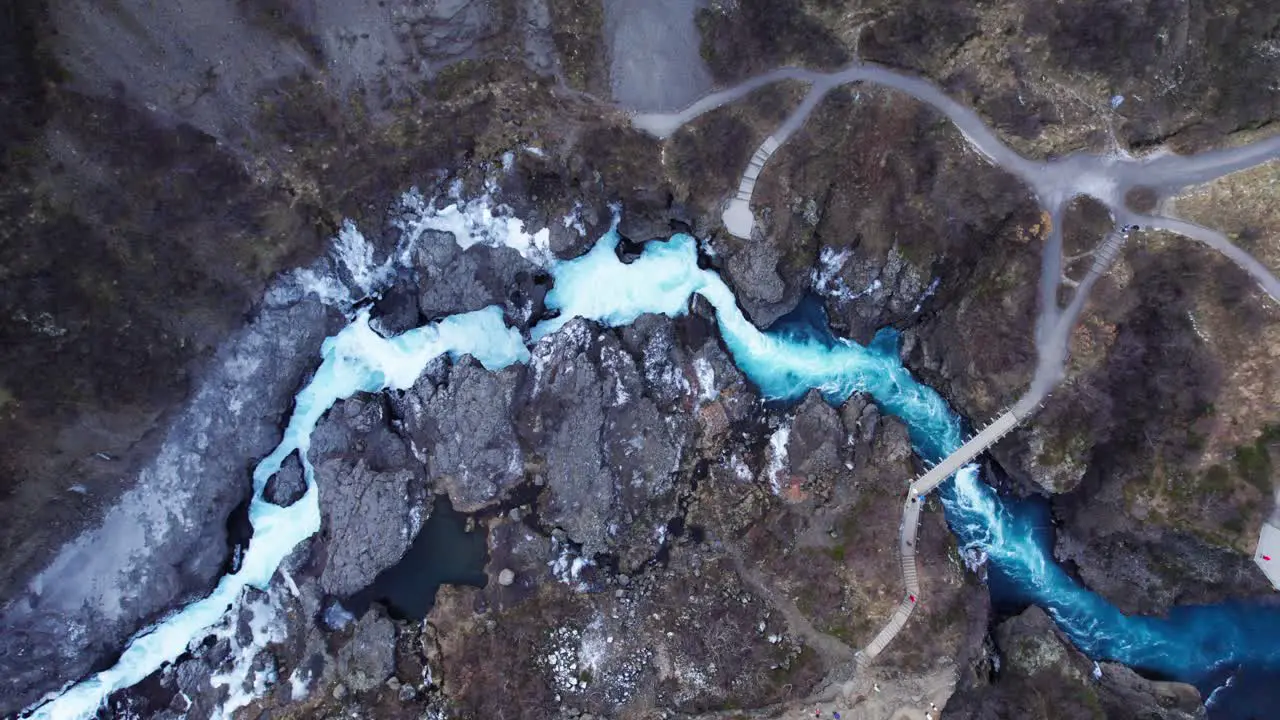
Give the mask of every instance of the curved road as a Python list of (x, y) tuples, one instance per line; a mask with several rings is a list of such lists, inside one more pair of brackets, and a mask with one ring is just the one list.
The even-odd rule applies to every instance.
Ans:
[[(1039, 162), (1022, 156), (1001, 141), (976, 112), (951, 98), (933, 83), (869, 63), (858, 63), (829, 74), (800, 68), (780, 68), (703, 97), (680, 112), (633, 114), (633, 126), (664, 139), (688, 122), (770, 84), (785, 80), (807, 82), (811, 88), (799, 105), (753, 155), (722, 218), (728, 232), (749, 240), (756, 225), (750, 205), (756, 182), (771, 156), (801, 127), (828, 92), (845, 84), (868, 81), (901, 91), (941, 112), (955, 125), (970, 146), (994, 164), (1018, 177), (1031, 188), (1051, 221), (1045, 239), (1038, 296), (1040, 305), (1036, 332), (1038, 364), (1030, 389), (1008, 412), (1003, 413), (962, 446), (909, 485), (898, 542), (906, 593), (885, 626), (857, 656), (867, 662), (878, 656), (904, 627), (921, 597), (914, 549), (924, 496), (1033, 414), (1065, 374), (1065, 361), (1071, 332), (1095, 281), (1108, 270), (1127, 239), (1131, 226), (1172, 232), (1208, 245), (1244, 269), (1271, 298), (1280, 302), (1280, 283), (1270, 269), (1228, 240), (1222, 233), (1177, 218), (1137, 214), (1126, 206), (1125, 197), (1133, 188), (1148, 188), (1164, 198), (1183, 189), (1280, 158), (1280, 134), (1247, 145), (1188, 156), (1160, 152), (1136, 158), (1120, 151), (1104, 154), (1078, 153)], [(1062, 260), (1063, 218), (1066, 205), (1077, 196), (1089, 196), (1109, 207), (1116, 226), (1091, 253), (1095, 259), (1085, 277), (1077, 284), (1065, 309), (1057, 298), (1063, 282)]]

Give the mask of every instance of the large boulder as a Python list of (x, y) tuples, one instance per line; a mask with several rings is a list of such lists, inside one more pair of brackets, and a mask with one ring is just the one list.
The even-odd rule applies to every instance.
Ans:
[(516, 365), (495, 373), (486, 370), (471, 358), (465, 358), (443, 368), (441, 378), (424, 374), (410, 391), (394, 401), (406, 435), (426, 460), (427, 477), (437, 491), (446, 490), (454, 507), (461, 512), (474, 512), (499, 499), (525, 478), (525, 455), (517, 440), (513, 424), (517, 417), (516, 394), (526, 375), (525, 367)]
[(315, 468), (320, 495), (326, 562), (319, 582), (326, 593), (341, 596), (350, 595), (370, 584), (378, 573), (397, 562), (409, 548), (427, 514), (427, 494), (420, 465), (401, 437), (393, 433), (385, 400), (379, 396), (359, 396), (336, 404), (313, 432), (309, 456)]
[(478, 310), (490, 305), (503, 305), (508, 322), (525, 328), (543, 313), (543, 299), (547, 290), (546, 273), (512, 248), (473, 245), (463, 250), (449, 233), (426, 231), (421, 240), (414, 260), (419, 272), (419, 310), (424, 317), (434, 319), (454, 314)]
[(538, 503), (543, 521), (565, 531), (589, 555), (624, 549), (637, 553), (655, 545), (654, 534), (675, 512), (674, 482), (690, 438), (688, 414), (663, 414), (648, 395), (636, 362), (612, 333), (577, 319), (534, 348), (525, 415), (528, 420), (518, 429), (524, 446), (540, 455), (535, 459), (541, 481), (548, 487)]
[(341, 680), (348, 688), (357, 692), (366, 692), (377, 687), (395, 671), (395, 626), (379, 606), (374, 606), (355, 625), (351, 636), (337, 653), (337, 671)]

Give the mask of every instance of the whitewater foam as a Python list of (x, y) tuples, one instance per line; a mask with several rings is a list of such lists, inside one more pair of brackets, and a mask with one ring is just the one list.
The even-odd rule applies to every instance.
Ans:
[[(695, 293), (713, 305), (721, 336), (738, 366), (767, 399), (795, 399), (816, 388), (835, 404), (857, 391), (870, 393), (881, 409), (906, 421), (915, 450), (927, 461), (938, 461), (962, 445), (963, 425), (938, 393), (914, 380), (899, 359), (896, 333), (882, 330), (867, 348), (846, 339), (762, 332), (746, 319), (728, 286), (715, 273), (698, 267), (696, 241), (684, 233), (645, 245), (639, 257), (626, 264), (617, 257), (618, 235), (611, 229), (587, 254), (570, 261), (552, 262), (541, 237), (496, 214), (487, 201), (459, 202), (437, 213), (423, 201), (419, 212), (404, 215), (408, 248), (425, 230), (450, 228), (459, 244), (480, 242), (514, 248), (546, 262), (555, 282), (545, 303), (557, 315), (532, 328), (533, 342), (564, 328), (575, 316), (610, 326), (628, 324), (647, 312), (673, 316), (686, 314)], [(318, 530), (320, 517), (314, 473), (306, 456), (312, 429), (332, 403), (356, 393), (411, 386), (431, 358), (470, 354), (491, 370), (531, 360), (519, 331), (504, 326), (501, 308), (491, 307), (386, 339), (370, 329), (367, 309), (321, 347), (322, 363), (311, 381), (300, 393), (279, 447), (256, 467), (249, 515), (255, 532), (240, 570), (223, 578), (214, 592), (134, 639), (114, 667), (77, 685), (35, 711), (35, 718), (83, 718), (92, 715), (110, 692), (135, 683), (175, 656), (231, 608), (246, 586), (266, 589), (275, 571), (294, 546)], [(1043, 520), (1003, 497), (980, 479), (978, 466), (970, 464), (940, 489), (950, 524), (966, 552), (986, 556), (992, 577), (1010, 583), (1025, 601), (1040, 604), (1086, 654), (1197, 681), (1226, 662), (1280, 662), (1280, 646), (1265, 641), (1280, 635), (1280, 616), (1225, 606), (1174, 609), (1169, 618), (1129, 618), (1077, 583), (1052, 560)], [(301, 500), (285, 509), (263, 501), (262, 489), (288, 455), (297, 452), (302, 462), (307, 489)], [(565, 581), (585, 590), (581, 575), (590, 563), (569, 547), (558, 547), (552, 569)], [(535, 347), (533, 382), (537, 385), (549, 356), (543, 344)], [(570, 332), (588, 332), (585, 322), (568, 325)]]
[[(325, 411), (337, 401), (361, 392), (410, 387), (428, 362), (444, 354), (455, 358), (468, 353), (492, 371), (529, 359), (519, 332), (504, 325), (501, 308), (495, 306), (451, 317), (393, 338), (382, 338), (369, 327), (367, 308), (345, 328), (322, 344), (322, 363), (310, 382), (297, 395), (295, 409), (276, 449), (258, 464), (253, 473), (254, 492), (248, 511), (254, 534), (238, 571), (223, 577), (209, 596), (193, 603), (133, 639), (114, 666), (83, 681), (34, 709), (33, 717), (42, 720), (70, 720), (92, 717), (111, 692), (136, 684), (166, 663), (178, 657), (236, 604), (246, 586), (266, 591), (277, 568), (298, 544), (319, 530), (321, 520), (315, 474), (307, 455), (312, 431)], [(307, 488), (301, 499), (287, 507), (274, 506), (262, 497), (267, 482), (280, 468), (284, 460), (296, 451), (301, 461)]]

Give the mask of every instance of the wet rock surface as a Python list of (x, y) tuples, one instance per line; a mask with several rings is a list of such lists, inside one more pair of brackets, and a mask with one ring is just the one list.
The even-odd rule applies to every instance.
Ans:
[(286, 508), (298, 501), (306, 492), (306, 482), (303, 469), (296, 455), (291, 455), (282, 465), (276, 475), (269, 479), (264, 489), (264, 498), (269, 502)]
[(521, 365), (491, 374), (473, 360), (466, 358), (447, 367), (438, 383), (424, 376), (403, 396), (394, 401), (397, 413), (403, 420), (404, 431), (417, 449), (426, 459), (427, 479), (436, 491), (447, 491), (454, 507), (463, 512), (474, 512), (492, 503), (525, 479), (525, 454), (517, 440), (514, 424), (519, 414), (516, 396), (525, 379), (526, 371)]
[[(1146, 680), (1123, 666), (1107, 663), (1095, 664), (1076, 651), (1041, 609), (1033, 607), (999, 624), (994, 632), (994, 646), (988, 655), (962, 675), (961, 688), (944, 706), (945, 716), (967, 719), (1016, 717), (1035, 718), (1149, 718), (1153, 720), (1186, 720), (1206, 717), (1198, 691), (1186, 684)], [(999, 682), (994, 682), (989, 674), (997, 652), (999, 659)]]
[[(539, 455), (535, 481), (548, 487), (538, 506), (543, 521), (561, 529), (590, 556), (623, 548), (636, 552), (653, 543), (649, 538), (675, 513), (675, 482), (689, 438), (687, 413), (663, 414), (648, 395), (636, 362), (612, 332), (601, 332), (591, 325), (577, 319), (534, 349), (525, 404), (528, 421), (518, 429), (523, 443)], [(688, 379), (679, 373), (674, 379), (687, 387)]]
[(314, 430), (309, 455), (315, 469), (318, 484), (325, 489), (321, 496), (322, 529), (326, 558), (320, 586), (331, 595), (347, 596), (371, 584), (377, 574), (400, 559), (411, 544), (427, 511), (428, 498), (422, 470), (404, 440), (391, 429), (387, 404), (382, 397), (365, 397), (339, 402)]

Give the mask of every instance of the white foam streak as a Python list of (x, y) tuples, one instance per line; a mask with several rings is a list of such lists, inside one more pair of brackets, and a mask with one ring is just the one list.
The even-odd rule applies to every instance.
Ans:
[(463, 250), (477, 244), (493, 247), (510, 247), (535, 264), (546, 266), (554, 261), (550, 248), (550, 231), (546, 227), (533, 233), (527, 230), (523, 221), (515, 217), (510, 207), (495, 202), (489, 193), (467, 201), (457, 197), (455, 202), (438, 210), (415, 189), (403, 195), (402, 205), (406, 212), (404, 226), (415, 241), (425, 231), (445, 232), (453, 235), (456, 242)]
[[(411, 386), (428, 362), (441, 355), (471, 355), (492, 371), (529, 358), (519, 332), (504, 325), (501, 310), (497, 306), (457, 315), (393, 338), (382, 338), (369, 327), (367, 310), (322, 346), (323, 361), (310, 383), (297, 395), (295, 409), (278, 447), (256, 467), (253, 475), (254, 493), (248, 513), (255, 533), (238, 572), (223, 577), (209, 596), (190, 605), (133, 639), (114, 666), (93, 676), (34, 710), (34, 718), (41, 720), (75, 720), (93, 716), (111, 692), (134, 685), (182, 653), (225, 615), (248, 585), (266, 591), (277, 568), (297, 545), (319, 530), (321, 517), (314, 472), (307, 455), (312, 431), (322, 416), (336, 401), (358, 393)], [(302, 498), (287, 508), (266, 502), (261, 495), (268, 480), (278, 471), (285, 458), (297, 451), (302, 462), (307, 489)]]

